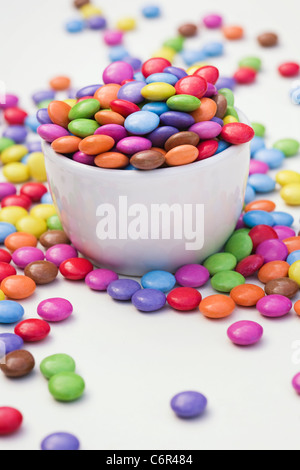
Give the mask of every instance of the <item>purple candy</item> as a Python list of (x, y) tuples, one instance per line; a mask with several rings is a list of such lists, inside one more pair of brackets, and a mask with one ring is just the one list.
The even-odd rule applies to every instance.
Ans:
[(108, 294), (114, 299), (116, 300), (123, 301), (127, 301), (131, 300), (132, 296), (138, 291), (141, 290), (141, 285), (136, 281), (129, 279), (120, 279), (110, 283), (107, 289)]
[(217, 95), (218, 91), (215, 85), (212, 84), (208, 82), (208, 87), (206, 92), (204, 96), (205, 97), (211, 97), (215, 95)]
[(198, 392), (192, 391), (186, 391), (175, 395), (171, 402), (171, 407), (178, 417), (183, 418), (193, 418), (197, 417), (202, 414), (203, 414), (207, 406), (207, 401), (206, 397)]
[(106, 68), (103, 73), (103, 80), (105, 84), (115, 83), (121, 85), (124, 80), (129, 80), (133, 79), (134, 75), (134, 71), (131, 65), (123, 61), (117, 61), (113, 63), (112, 63), (107, 67)]
[(262, 338), (264, 329), (258, 323), (250, 321), (241, 321), (235, 323), (228, 328), (227, 334), (229, 338), (234, 344), (242, 346), (247, 346), (252, 345), (258, 342)]
[(34, 141), (30, 142), (26, 142), (26, 146), (28, 150), (28, 153), (39, 152), (43, 151), (42, 150), (41, 142), (39, 141)]
[(16, 144), (21, 144), (26, 140), (28, 133), (28, 132), (24, 126), (18, 125), (13, 125), (6, 128), (3, 133), (3, 137), (5, 137), (15, 141)]
[(141, 289), (134, 294), (131, 299), (133, 304), (139, 311), (146, 312), (152, 312), (157, 311), (161, 309), (165, 306), (166, 302), (166, 295), (162, 291), (154, 289)]
[(77, 92), (76, 97), (78, 99), (82, 98), (86, 96), (94, 96), (94, 95), (98, 89), (102, 87), (103, 86), (99, 84), (97, 85), (90, 85), (85, 87), (81, 89)]
[(0, 201), (6, 197), (8, 196), (15, 195), (17, 191), (16, 186), (11, 183), (1, 182), (0, 185)]
[(136, 72), (140, 71), (142, 65), (142, 61), (140, 59), (129, 56), (123, 59), (123, 61), (131, 65), (134, 71)]
[(78, 439), (73, 435), (68, 433), (64, 433), (60, 432), (61, 433), (55, 433), (48, 436), (42, 441), (41, 447), (42, 451), (78, 451), (80, 447), (80, 443)]
[(94, 156), (88, 155), (82, 152), (78, 151), (73, 155), (72, 159), (77, 162), (83, 164), (91, 166), (95, 166), (94, 160), (95, 158)]
[(114, 271), (103, 269), (96, 269), (88, 274), (85, 279), (85, 282), (90, 289), (97, 291), (106, 291), (110, 283), (119, 279), (119, 277)]
[(130, 155), (146, 150), (148, 150), (152, 147), (152, 143), (150, 140), (143, 137), (135, 136), (130, 136), (132, 137), (127, 137), (118, 142), (117, 146), (116, 147), (119, 152), (124, 153)]
[(138, 81), (135, 81), (127, 83), (126, 84), (122, 86), (118, 92), (118, 99), (126, 100), (136, 104), (142, 103), (144, 101), (144, 97), (142, 96), (141, 91), (145, 86), (145, 82)]
[(191, 287), (195, 288), (200, 287), (207, 283), (210, 277), (210, 273), (204, 266), (196, 264), (190, 264), (182, 267), (177, 271), (175, 275), (177, 283), (181, 286), (186, 287)]
[(227, 88), (233, 91), (236, 85), (236, 82), (234, 78), (226, 77), (219, 77), (219, 78), (216, 84), (216, 88), (219, 90), (225, 88)]
[(3, 110), (14, 107), (17, 107), (19, 103), (19, 99), (16, 95), (10, 94), (6, 94), (5, 96), (4, 103), (1, 103), (0, 101), (0, 109), (4, 109)]
[(165, 73), (169, 73), (174, 75), (179, 79), (181, 79), (187, 76), (189, 76), (188, 75), (184, 69), (177, 67), (169, 66), (162, 71)]
[(235, 230), (238, 230), (242, 228), (245, 228), (246, 226), (243, 219), (244, 215), (243, 212), (240, 216), (236, 226)]
[(188, 128), (194, 124), (195, 120), (190, 114), (182, 112), (174, 111), (169, 111), (165, 113), (163, 113), (160, 117), (161, 123), (166, 126), (170, 126), (175, 127), (180, 130), (183, 130)]
[(271, 239), (265, 241), (258, 245), (256, 250), (256, 254), (263, 256), (265, 264), (272, 261), (285, 261), (289, 255), (288, 249), (285, 244), (281, 241), (277, 239)]
[(36, 261), (40, 261), (44, 260), (45, 257), (43, 251), (37, 248), (28, 246), (29, 247), (22, 247), (16, 250), (12, 255), (12, 259), (16, 266), (23, 269), (29, 264)]
[(211, 119), (212, 122), (216, 122), (217, 123), (222, 127), (224, 126), (224, 123), (222, 119), (215, 117)]
[(295, 389), (298, 394), (300, 394), (300, 373), (299, 373), (293, 378), (292, 383), (292, 385), (294, 389)]
[(163, 148), (167, 140), (173, 135), (179, 132), (179, 130), (174, 127), (170, 126), (164, 126), (156, 129), (151, 133), (147, 136), (151, 141), (153, 146), (156, 147)]
[(44, 101), (50, 100), (54, 100), (55, 98), (55, 92), (51, 90), (44, 90), (46, 91), (41, 91), (37, 92), (32, 95), (32, 98), (36, 105)]
[(54, 124), (43, 124), (45, 125), (41, 125), (38, 129), (38, 133), (42, 139), (43, 138), (46, 141), (50, 143), (51, 143), (55, 140), (61, 137), (68, 136), (71, 134), (64, 128), (58, 125)]
[(106, 135), (112, 137), (116, 143), (123, 139), (125, 139), (128, 135), (127, 131), (126, 130), (123, 126), (116, 124), (108, 124), (100, 127), (96, 130), (95, 135)]
[(269, 169), (269, 167), (267, 163), (252, 159), (251, 161), (250, 159), (250, 166), (249, 175), (256, 174), (264, 174), (268, 173)]
[(264, 316), (268, 317), (273, 318), (281, 317), (287, 315), (291, 310), (293, 305), (290, 299), (284, 296), (280, 295), (269, 295), (259, 300), (256, 306), (257, 310)]
[(0, 336), (0, 358), (1, 358), (5, 355), (10, 353), (11, 352), (22, 349), (24, 344), (22, 338), (17, 335), (10, 333), (1, 333)]
[(220, 134), (222, 130), (222, 126), (219, 124), (215, 122), (211, 121), (202, 121), (204, 122), (199, 122), (195, 124), (189, 128), (189, 131), (196, 133), (200, 138), (201, 140), (212, 139), (216, 137)]
[(73, 307), (71, 303), (67, 300), (63, 298), (50, 298), (43, 301), (38, 305), (37, 310), (38, 315), (44, 320), (50, 322), (58, 322), (63, 321), (70, 317), (73, 311)]
[(203, 18), (203, 21), (206, 27), (210, 29), (220, 28), (221, 27), (223, 23), (223, 18), (219, 15), (215, 14), (211, 14), (206, 16)]
[(73, 247), (69, 245), (65, 244), (59, 244), (49, 248), (46, 252), (46, 260), (51, 262), (53, 263), (58, 267), (59, 267), (61, 263), (68, 259), (78, 257), (78, 253), (76, 249)]
[(106, 28), (107, 24), (107, 22), (105, 18), (100, 16), (94, 16), (87, 19), (87, 24), (90, 29), (96, 30), (100, 30)]
[(37, 119), (40, 123), (41, 124), (53, 124), (48, 112), (48, 110), (47, 108), (43, 108), (38, 110), (36, 115)]
[(288, 238), (296, 236), (296, 232), (291, 228), (286, 226), (274, 226), (273, 228), (277, 234), (280, 241), (284, 240)]

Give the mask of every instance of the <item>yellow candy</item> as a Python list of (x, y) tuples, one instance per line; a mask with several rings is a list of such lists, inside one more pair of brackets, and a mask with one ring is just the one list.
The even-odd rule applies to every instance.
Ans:
[(22, 218), (16, 223), (16, 227), (19, 232), (25, 232), (33, 235), (37, 238), (39, 238), (43, 233), (47, 231), (47, 225), (45, 221), (43, 219), (35, 217), (29, 215), (27, 216)]
[(300, 173), (290, 170), (281, 170), (283, 171), (279, 171), (276, 175), (276, 182), (283, 186), (290, 184), (300, 184)]
[(135, 18), (129, 17), (124, 17), (118, 21), (116, 25), (117, 29), (121, 30), (122, 31), (128, 31), (132, 30), (136, 28), (136, 22)]
[(283, 200), (289, 205), (297, 206), (300, 205), (300, 184), (296, 184), (294, 183), (290, 184), (284, 185), (280, 192), (280, 194)]
[(65, 102), (64, 103), (68, 104), (72, 109), (77, 103), (77, 100), (75, 99), (67, 99), (63, 101)]
[(187, 69), (186, 71), (188, 74), (189, 75), (193, 75), (198, 69), (207, 65), (209, 64), (202, 62), (198, 63), (197, 63)]
[(289, 278), (297, 282), (300, 287), (300, 261), (296, 261), (296, 262), (292, 264), (289, 270)]
[(54, 215), (56, 215), (56, 210), (54, 205), (52, 204), (39, 204), (32, 208), (30, 212), (30, 215), (37, 218), (42, 218), (40, 219), (46, 220)]
[(102, 10), (95, 6), (91, 4), (87, 4), (80, 8), (80, 12), (83, 18), (86, 19), (90, 18), (93, 16), (98, 16), (102, 14)]
[(173, 62), (176, 55), (176, 51), (172, 48), (165, 46), (164, 46), (151, 56), (154, 58), (158, 58), (156, 57), (163, 58), (170, 61), (171, 62)]
[(224, 125), (231, 123), (235, 123), (239, 121), (233, 116), (229, 115), (227, 116), (223, 119)]
[(149, 100), (154, 101), (162, 101), (166, 100), (172, 96), (173, 96), (177, 93), (176, 92), (175, 88), (171, 85), (166, 83), (160, 82), (154, 82), (156, 83), (151, 83), (142, 88), (141, 93), (143, 97)]
[(43, 153), (39, 152), (33, 152), (29, 157), (27, 161), (31, 177), (35, 180), (39, 182), (46, 182), (47, 180), (47, 176), (46, 172), (44, 156)]
[(3, 164), (5, 165), (9, 163), (18, 162), (24, 157), (28, 154), (28, 149), (23, 145), (14, 145), (4, 150), (1, 154), (1, 159)]
[(6, 222), (11, 224), (16, 225), (17, 221), (24, 217), (28, 215), (28, 214), (27, 210), (21, 207), (17, 206), (7, 206), (9, 207), (4, 207), (0, 212), (0, 221), (2, 222)]
[(19, 162), (13, 162), (15, 163), (10, 163), (6, 165), (3, 169), (3, 174), (8, 181), (15, 184), (22, 183), (27, 181), (30, 179), (30, 175), (29, 168), (28, 166)]
[(5, 295), (1, 289), (0, 291), (0, 301), (6, 300), (5, 299)]

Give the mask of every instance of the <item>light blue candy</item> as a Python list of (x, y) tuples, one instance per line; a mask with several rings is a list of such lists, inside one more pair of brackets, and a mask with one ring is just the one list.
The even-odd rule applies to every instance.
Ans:
[(245, 200), (245, 204), (249, 204), (250, 202), (254, 201), (255, 197), (256, 197), (256, 193), (252, 186), (248, 185), (247, 185), (246, 189)]
[(48, 192), (44, 194), (41, 199), (41, 203), (44, 204), (53, 204), (53, 202), (52, 197), (50, 192)]
[(156, 270), (157, 271), (152, 271), (148, 273), (142, 277), (141, 282), (143, 288), (148, 289), (154, 289), (159, 290), (165, 293), (171, 291), (174, 287), (176, 283), (176, 279), (174, 275), (168, 272), (164, 271)]
[(138, 169), (134, 167), (134, 166), (130, 164), (125, 168), (123, 169), (129, 171), (133, 170), (137, 170)]
[(232, 145), (224, 141), (219, 141), (218, 146), (218, 148), (215, 154), (218, 154), (222, 152), (231, 146)]
[(128, 116), (125, 121), (124, 126), (128, 132), (137, 135), (144, 135), (149, 133), (155, 130), (159, 126), (160, 120), (159, 116), (153, 112), (145, 111), (139, 111)]
[(151, 75), (146, 78), (146, 83), (148, 84), (158, 82), (162, 82), (167, 83), (171, 85), (175, 85), (178, 81), (180, 79), (174, 75), (170, 73), (156, 73)]
[(251, 157), (255, 157), (256, 152), (257, 152), (260, 150), (265, 148), (265, 142), (263, 138), (258, 136), (255, 136), (251, 142)]
[(142, 110), (152, 112), (158, 115), (159, 116), (166, 112), (170, 111), (170, 109), (165, 102), (151, 102), (153, 103), (149, 103), (143, 106)]
[(291, 265), (297, 261), (299, 261), (300, 259), (300, 250), (298, 250), (293, 252), (288, 256), (288, 257), (286, 261)]
[(254, 174), (250, 176), (249, 175), (248, 183), (253, 187), (256, 192), (261, 193), (268, 193), (274, 191), (276, 186), (276, 182), (268, 175), (264, 174)]
[(24, 315), (24, 308), (18, 303), (17, 302), (8, 300), (5, 300), (0, 302), (0, 323), (5, 324), (10, 324), (15, 323), (20, 321)]
[(85, 27), (85, 22), (81, 20), (75, 19), (77, 20), (72, 20), (66, 23), (66, 28), (67, 32), (72, 33), (78, 33), (83, 31)]
[(143, 74), (141, 73), (143, 72), (136, 72), (134, 75), (134, 79), (137, 81), (143, 81), (145, 82), (146, 80)]
[(222, 56), (224, 53), (224, 44), (220, 42), (211, 42), (204, 45), (204, 46), (202, 50), (206, 57), (215, 57)]
[(121, 46), (114, 46), (110, 48), (109, 57), (109, 58), (111, 62), (122, 61), (124, 58), (129, 56), (129, 52), (128, 51), (124, 46), (120, 45)]
[(6, 222), (0, 222), (0, 243), (3, 244), (7, 236), (8, 236), (11, 234), (16, 232), (17, 231), (14, 225), (11, 224)]
[(298, 88), (292, 92), (291, 99), (292, 99), (292, 103), (298, 105), (300, 104), (300, 87)]
[(293, 225), (294, 221), (294, 217), (288, 213), (284, 212), (273, 211), (271, 214), (275, 223), (274, 225), (278, 225), (285, 226), (289, 227)]
[(270, 149), (262, 148), (255, 153), (254, 158), (254, 159), (265, 163), (268, 164), (269, 168), (272, 169), (276, 169), (282, 166), (283, 160), (284, 162), (285, 157), (284, 153), (280, 150), (276, 149)]
[(271, 214), (265, 211), (254, 210), (256, 211), (251, 211), (246, 213), (243, 218), (243, 220), (246, 226), (252, 228), (258, 225), (265, 225), (273, 227), (275, 225), (274, 220)]
[(161, 11), (159, 7), (160, 6), (152, 5), (148, 5), (150, 6), (146, 6), (142, 9), (142, 13), (144, 17), (150, 19), (157, 18), (161, 15)]
[(186, 50), (182, 51), (181, 55), (183, 60), (187, 66), (190, 66), (198, 62), (205, 60), (207, 57), (205, 53), (201, 50), (200, 49), (198, 50)]
[(21, 161), (23, 164), (27, 164), (28, 160), (30, 156), (30, 154), (27, 154), (27, 155), (23, 157)]
[(30, 115), (32, 116), (27, 116), (26, 120), (25, 118), (25, 123), (26, 127), (30, 128), (31, 131), (37, 133), (37, 130), (40, 125), (40, 123), (37, 119), (36, 115)]

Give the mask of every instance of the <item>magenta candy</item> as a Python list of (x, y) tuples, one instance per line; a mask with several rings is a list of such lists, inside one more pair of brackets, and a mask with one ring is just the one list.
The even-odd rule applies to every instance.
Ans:
[(23, 269), (29, 264), (36, 261), (40, 261), (44, 260), (45, 256), (43, 252), (39, 249), (34, 247), (27, 246), (29, 247), (22, 247), (16, 250), (12, 255), (12, 259), (16, 266)]
[(134, 75), (134, 71), (131, 65), (125, 62), (119, 61), (117, 61), (112, 63), (104, 70), (103, 75), (103, 80), (105, 84), (113, 83), (121, 85), (123, 81), (133, 79)]
[(1, 182), (0, 185), (0, 201), (6, 197), (8, 196), (15, 195), (17, 191), (16, 186), (11, 183)]
[(146, 150), (148, 150), (152, 147), (152, 143), (150, 140), (143, 137), (133, 136), (129, 137), (127, 137), (118, 142), (117, 146), (116, 146), (118, 151), (125, 154), (132, 155), (139, 152)]
[(200, 287), (207, 283), (210, 277), (210, 273), (204, 266), (196, 264), (189, 264), (191, 265), (186, 265), (182, 267), (176, 272), (175, 277), (177, 282), (180, 286), (187, 287), (191, 287), (195, 288)]
[(273, 294), (275, 295), (270, 295), (263, 298), (259, 300), (256, 306), (257, 310), (264, 316), (268, 317), (273, 318), (281, 317), (287, 315), (291, 310), (293, 305), (290, 299), (284, 296)]
[(258, 245), (256, 250), (256, 254), (263, 256), (265, 264), (272, 261), (285, 261), (288, 256), (288, 249), (285, 244), (281, 241), (277, 239), (271, 239), (265, 241)]
[(106, 44), (110, 46), (118, 45), (122, 43), (123, 39), (123, 32), (116, 30), (108, 30), (110, 31), (106, 31), (103, 37)]
[(116, 143), (125, 138), (129, 135), (128, 134), (126, 130), (123, 126), (116, 124), (108, 124), (100, 127), (96, 130), (95, 135), (106, 135), (112, 137)]
[(73, 307), (71, 303), (67, 300), (62, 298), (51, 298), (43, 301), (38, 305), (37, 310), (38, 315), (44, 320), (50, 322), (58, 322), (63, 321), (70, 317), (73, 311)]
[(264, 174), (268, 173), (269, 169), (269, 167), (267, 163), (252, 159), (250, 161), (250, 166), (249, 175), (258, 174)]
[(78, 257), (78, 253), (76, 249), (73, 247), (69, 245), (65, 244), (59, 244), (49, 248), (46, 252), (46, 260), (51, 262), (54, 263), (58, 268), (61, 264), (61, 263), (69, 259)]
[(193, 125), (189, 128), (189, 131), (192, 132), (197, 133), (201, 140), (203, 140), (212, 139), (216, 137), (220, 134), (222, 130), (222, 126), (219, 124), (215, 122), (211, 121), (202, 121), (204, 122), (199, 122)]
[(298, 394), (300, 394), (300, 373), (298, 373), (293, 379), (292, 381), (292, 385), (294, 389), (295, 389)]
[(49, 143), (51, 143), (55, 140), (61, 137), (69, 136), (70, 134), (66, 129), (62, 127), (55, 124), (44, 124), (40, 126), (39, 126), (37, 131), (40, 137)]
[(273, 228), (277, 234), (280, 241), (282, 241), (288, 238), (296, 236), (296, 232), (291, 228), (286, 226), (274, 226)]
[(263, 334), (263, 328), (258, 323), (251, 321), (241, 321), (235, 323), (228, 328), (227, 334), (229, 338), (234, 344), (242, 346), (249, 346), (255, 344), (262, 338)]
[(17, 107), (19, 102), (19, 98), (15, 95), (11, 94), (6, 94), (4, 99), (5, 103), (0, 103), (0, 109), (7, 110), (5, 109)]
[(86, 282), (87, 286), (93, 290), (100, 291), (106, 291), (110, 283), (119, 279), (119, 277), (114, 271), (103, 269), (96, 269), (88, 274), (85, 279), (85, 284)]
[(216, 14), (212, 14), (205, 16), (203, 19), (203, 21), (206, 27), (212, 29), (220, 28), (221, 27), (223, 23), (223, 19), (220, 15)]
[(95, 166), (94, 161), (95, 156), (88, 155), (82, 152), (78, 151), (73, 155), (72, 159), (77, 162), (83, 164), (91, 166)]
[(217, 90), (216, 86), (208, 82), (207, 81), (207, 86), (208, 84), (207, 90), (204, 96), (205, 97), (209, 97), (209, 98), (213, 96), (218, 94), (218, 90)]
[(236, 226), (235, 230), (238, 230), (246, 227), (245, 223), (244, 222), (244, 215), (243, 212), (240, 216)]

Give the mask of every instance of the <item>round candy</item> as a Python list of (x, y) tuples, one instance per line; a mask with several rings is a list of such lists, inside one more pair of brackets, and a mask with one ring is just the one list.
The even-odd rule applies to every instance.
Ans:
[(30, 263), (25, 267), (24, 272), (25, 276), (30, 278), (38, 285), (45, 285), (50, 283), (54, 281), (58, 274), (58, 269), (56, 265), (48, 261), (41, 260), (39, 261), (35, 261)]
[(23, 321), (16, 326), (14, 332), (23, 339), (24, 342), (35, 342), (40, 341), (44, 339), (49, 335), (50, 331), (50, 326), (45, 321), (37, 319), (29, 319)]
[(285, 277), (287, 277), (289, 272), (290, 266), (287, 262), (283, 261), (273, 261), (268, 263), (267, 263), (259, 270), (258, 277), (260, 281), (261, 282), (265, 284), (270, 281), (274, 279)]
[(273, 47), (277, 45), (279, 39), (277, 34), (272, 32), (266, 32), (261, 34), (256, 38), (261, 46), (264, 47), (268, 48), (269, 47)]
[(287, 62), (282, 64), (278, 67), (278, 69), (280, 74), (284, 77), (294, 77), (298, 75), (300, 70), (300, 66), (298, 63), (292, 62)]
[(25, 312), (23, 307), (18, 303), (13, 301), (8, 300), (4, 300), (0, 302), (0, 323), (3, 324), (10, 324), (15, 323), (20, 321), (24, 315)]
[(292, 307), (292, 302), (288, 298), (281, 295), (269, 295), (259, 300), (256, 306), (257, 310), (264, 316), (274, 318), (281, 317), (287, 315), (291, 311)]
[(146, 288), (138, 291), (133, 295), (131, 300), (133, 304), (139, 311), (146, 312), (152, 312), (157, 311), (161, 309), (165, 306), (166, 302), (166, 296), (161, 290)]
[(255, 251), (258, 246), (259, 245), (263, 242), (267, 240), (276, 239), (277, 241), (278, 237), (278, 236), (276, 232), (272, 227), (265, 225), (256, 225), (249, 233), (249, 237), (251, 238), (253, 245), (253, 250)]
[(156, 18), (160, 16), (161, 15), (161, 11), (159, 6), (155, 5), (148, 5), (144, 7), (143, 6), (142, 12), (143, 16), (150, 19)]
[(131, 300), (132, 296), (138, 291), (141, 289), (141, 285), (136, 281), (129, 279), (120, 279), (110, 283), (107, 289), (108, 294), (114, 299), (116, 300), (125, 301)]
[(199, 153), (197, 147), (195, 147), (191, 145), (181, 145), (172, 149), (168, 152), (167, 153), (165, 157), (167, 165), (172, 166), (176, 166), (185, 165), (194, 162), (198, 157)]
[(0, 184), (0, 200), (1, 200), (8, 196), (16, 194), (17, 189), (16, 188), (14, 184), (2, 182)]
[(151, 132), (158, 127), (160, 121), (159, 116), (153, 113), (146, 111), (141, 111), (130, 115), (127, 117), (124, 124), (127, 131), (133, 134), (139, 135), (143, 135), (147, 134)]
[(258, 200), (250, 203), (245, 207), (245, 212), (253, 211), (257, 210), (261, 210), (267, 212), (272, 212), (275, 210), (276, 206), (274, 202), (273, 201), (265, 200)]
[(178, 394), (172, 399), (171, 403), (171, 407), (178, 417), (187, 419), (194, 418), (198, 417), (204, 413), (207, 407), (207, 400), (205, 396), (200, 393), (193, 391), (186, 391)]
[(256, 78), (257, 72), (257, 71), (252, 68), (248, 67), (240, 67), (238, 71), (235, 72), (234, 77), (235, 81), (240, 84), (250, 84), (254, 82)]
[(299, 151), (300, 147), (300, 143), (298, 140), (292, 139), (282, 139), (274, 143), (273, 148), (275, 149), (282, 152), (285, 156), (286, 157), (291, 157), (297, 155)]
[(294, 377), (292, 381), (292, 385), (294, 389), (295, 389), (298, 394), (300, 394), (300, 373), (295, 376)]
[(171, 291), (174, 287), (176, 283), (176, 280), (173, 274), (165, 271), (151, 271), (142, 277), (141, 282), (143, 289), (154, 289), (159, 290), (165, 293)]
[(1, 282), (1, 289), (7, 297), (17, 300), (21, 300), (27, 298), (33, 294), (36, 288), (36, 284), (33, 280), (26, 276), (18, 275), (13, 275), (8, 277)]
[(74, 401), (78, 399), (82, 396), (84, 392), (85, 386), (84, 380), (78, 375), (72, 372), (61, 372), (51, 377), (49, 381), (49, 390), (51, 394), (56, 400), (64, 402), (70, 402)]
[(199, 307), (200, 311), (204, 316), (208, 318), (215, 319), (226, 318), (232, 314), (236, 306), (235, 302), (230, 298), (224, 295), (217, 294), (219, 295), (213, 295), (209, 296), (202, 300)]
[(79, 280), (83, 280), (94, 268), (91, 262), (86, 259), (82, 258), (70, 258), (61, 263), (59, 268), (62, 275), (67, 279), (75, 281)]
[(58, 267), (65, 261), (71, 258), (75, 258), (79, 255), (76, 249), (68, 244), (55, 244), (55, 245), (49, 248), (48, 249), (45, 256), (47, 261), (49, 261), (53, 263)]
[(282, 241), (278, 240), (266, 240), (259, 245), (256, 250), (256, 254), (263, 256), (265, 264), (266, 263), (273, 261), (280, 261), (278, 260), (284, 261), (287, 259), (288, 255), (288, 250), (286, 246)]
[(62, 298), (52, 298), (45, 300), (40, 303), (37, 308), (37, 312), (40, 317), (44, 320), (50, 322), (58, 322), (63, 321), (70, 317), (73, 311), (73, 307), (71, 303), (67, 300)]
[(257, 285), (249, 284), (243, 284), (245, 285), (236, 286), (231, 290), (230, 295), (234, 302), (238, 305), (245, 307), (251, 307), (255, 306), (260, 299), (265, 297), (265, 293), (263, 289)]
[(296, 237), (291, 237), (283, 240), (284, 243), (288, 249), (289, 254), (293, 253), (292, 252), (300, 250), (300, 236), (294, 236)]
[(14, 351), (22, 349), (22, 348), (24, 344), (23, 339), (18, 336), (14, 334), (10, 333), (4, 333), (0, 334), (0, 358), (4, 357), (5, 355), (10, 353)]
[(0, 262), (9, 263), (11, 262), (12, 258), (10, 254), (11, 253), (9, 253), (5, 250), (0, 248)]
[(102, 269), (95, 269), (86, 276), (85, 281), (85, 282), (90, 289), (97, 291), (106, 291), (110, 283), (114, 281), (118, 280), (119, 276), (114, 272), (110, 270)]
[[(300, 301), (297, 301), (294, 306), (294, 309), (297, 315), (300, 316)], [(1, 334), (0, 336), (0, 342), (1, 340)]]
[(106, 152), (110, 150), (114, 147), (115, 143), (114, 139), (112, 137), (105, 135), (94, 135), (84, 138), (79, 144), (79, 149), (80, 151), (89, 155), (97, 155)]
[(249, 142), (253, 139), (254, 133), (253, 129), (249, 126), (245, 124), (241, 123), (230, 123), (232, 124), (227, 124), (223, 127), (220, 135), (221, 139), (222, 139), (231, 144), (237, 145)]
[(184, 37), (193, 37), (197, 35), (198, 29), (197, 25), (196, 25), (192, 23), (187, 23), (182, 25), (181, 25), (178, 30), (179, 34)]
[(195, 124), (189, 128), (189, 131), (197, 134), (201, 140), (204, 139), (212, 139), (216, 137), (221, 133), (222, 127), (217, 122), (209, 121), (202, 121), (204, 122), (199, 122)]
[(70, 241), (65, 233), (61, 230), (51, 230), (42, 234), (39, 241), (42, 245), (43, 246), (48, 249), (56, 245), (63, 245), (70, 244)]
[(234, 233), (225, 246), (225, 252), (230, 253), (235, 257), (238, 262), (249, 256), (252, 252), (253, 248), (252, 238), (246, 233), (244, 232), (238, 232)]
[(182, 112), (190, 112), (195, 111), (200, 107), (201, 103), (201, 101), (196, 97), (191, 95), (185, 94), (177, 94), (177, 95), (170, 97), (167, 101), (167, 106), (172, 110)]
[[(8, 224), (11, 225), (11, 224), (15, 225), (21, 218), (26, 216), (29, 214), (28, 213), (25, 209), (21, 207), (14, 206), (12, 207), (7, 207), (3, 208), (0, 212), (0, 221)], [(2, 225), (2, 229), (4, 229), (6, 225)], [(7, 229), (9, 228), (7, 224)]]
[[(141, 91), (142, 96), (148, 100), (153, 101), (158, 101), (158, 102), (167, 100), (171, 97), (176, 94), (176, 92), (175, 88), (171, 85), (167, 83), (161, 82), (154, 82), (144, 86)], [(167, 105), (169, 107), (168, 102)]]
[(279, 240), (284, 240), (288, 238), (293, 237), (296, 235), (296, 232), (292, 229), (290, 227), (277, 225), (273, 227), (278, 236)]
[(219, 272), (212, 277), (211, 282), (213, 289), (214, 289), (220, 292), (229, 292), (235, 287), (240, 285), (245, 284), (245, 279), (242, 275), (237, 272), (231, 271), (221, 271), (223, 272)]
[(100, 127), (95, 133), (95, 135), (103, 135), (111, 137), (114, 141), (116, 143), (117, 143), (128, 136), (127, 132), (124, 128), (123, 126), (116, 124), (108, 124)]
[(0, 368), (4, 375), (11, 378), (18, 378), (23, 377), (29, 375), (35, 366), (35, 362), (34, 358), (30, 352), (23, 350), (17, 350), (6, 355), (4, 363), (0, 363)]
[(1, 282), (8, 277), (16, 274), (16, 271), (14, 267), (9, 264), (5, 262), (0, 262), (0, 282)]
[(236, 268), (236, 271), (243, 275), (246, 278), (252, 276), (262, 267), (264, 263), (264, 259), (263, 256), (255, 254), (256, 255), (251, 255), (245, 258), (239, 262)]
[(116, 148), (119, 152), (130, 155), (136, 154), (136, 153), (151, 149), (152, 145), (151, 141), (150, 140), (143, 137), (133, 136), (129, 136), (131, 137), (126, 137), (119, 141)]
[(12, 196), (8, 196), (3, 199), (2, 200), (1, 205), (2, 209), (4, 207), (16, 206), (25, 208), (27, 211), (30, 207), (32, 202), (31, 201), (27, 196), (18, 195), (14, 195)]
[(111, 30), (107, 30), (109, 31), (106, 31), (103, 37), (104, 39), (104, 41), (107, 45), (112, 46), (118, 45), (122, 42), (124, 33), (121, 31), (115, 30), (117, 31)]
[[(300, 287), (300, 261), (297, 261), (291, 265), (288, 272), (289, 278), (297, 282)], [(1, 306), (1, 302), (0, 304)]]
[(117, 84), (121, 84), (125, 80), (129, 80), (133, 79), (134, 73), (134, 71), (131, 65), (125, 62), (119, 61), (115, 61), (117, 62), (112, 63), (104, 70), (103, 75), (103, 80), (105, 84), (115, 83)]
[(189, 287), (179, 287), (170, 292), (167, 297), (167, 301), (170, 306), (174, 309), (180, 311), (191, 311), (196, 309), (199, 305), (202, 299), (201, 295), (196, 289)]
[(190, 287), (195, 288), (200, 287), (207, 283), (210, 277), (210, 271), (205, 267), (200, 265), (194, 264), (189, 264), (191, 265), (186, 265), (182, 267), (176, 272), (175, 276), (177, 283), (181, 286), (186, 287)]
[(0, 435), (3, 436), (12, 434), (18, 431), (21, 426), (23, 421), (23, 417), (21, 413), (17, 410), (13, 408), (7, 407), (0, 407)]
[(41, 450), (46, 451), (78, 451), (80, 447), (80, 443), (78, 439), (73, 435), (68, 433), (64, 433), (60, 432), (61, 433), (55, 433), (48, 436), (42, 441), (41, 446)]
[(176, 132), (178, 132), (178, 128), (180, 130), (184, 130), (189, 127), (193, 125), (195, 121), (194, 117), (190, 114), (176, 111), (169, 111), (162, 114), (161, 113), (160, 119), (161, 123), (165, 126), (170, 126), (174, 128), (176, 128)]
[(172, 126), (163, 126), (158, 128), (151, 133), (147, 136), (148, 138), (151, 142), (153, 146), (163, 148), (165, 144), (172, 135), (178, 134), (178, 129)]
[(244, 222), (248, 227), (252, 228), (258, 225), (264, 225), (271, 226), (271, 227), (275, 225), (275, 221), (270, 213), (267, 212), (262, 210), (253, 210), (251, 211), (246, 213), (243, 218)]
[(76, 368), (76, 364), (72, 357), (68, 355), (64, 354), (56, 354), (51, 356), (47, 357), (41, 362), (40, 367), (41, 372), (46, 379), (50, 379), (54, 376), (60, 373), (65, 372), (69, 372), (74, 373)]
[(161, 58), (152, 58), (145, 62), (142, 67), (142, 73), (145, 78), (155, 73), (159, 73), (163, 72), (165, 68), (169, 67), (172, 65), (167, 59)]
[(84, 138), (93, 135), (98, 128), (99, 128), (99, 124), (95, 121), (94, 120), (81, 118), (82, 119), (76, 119), (70, 122), (68, 128), (71, 133), (78, 137)]
[(35, 261), (40, 261), (44, 260), (44, 253), (39, 249), (34, 247), (28, 246), (27, 247), (23, 247), (19, 248), (15, 251), (14, 252), (12, 256), (13, 261), (19, 268), (23, 268), (23, 269), (29, 264)]
[(280, 278), (272, 280), (267, 283), (265, 287), (265, 291), (267, 295), (271, 295), (275, 294), (282, 295), (290, 299), (294, 298), (298, 293), (299, 291), (299, 286), (297, 282), (293, 280), (286, 277), (282, 277), (284, 278)]
[(235, 269), (235, 268), (237, 264), (237, 260), (235, 256), (233, 254), (229, 253), (218, 253), (216, 254), (211, 256), (204, 262), (204, 266), (209, 272), (211, 276), (214, 276), (216, 273), (224, 271), (229, 271)]
[(231, 325), (227, 332), (228, 337), (234, 344), (242, 346), (247, 346), (256, 344), (263, 336), (263, 328), (258, 323), (250, 321), (241, 321), (235, 323)]
[(130, 158), (130, 164), (134, 167), (141, 170), (152, 170), (161, 167), (165, 162), (165, 157), (163, 153), (159, 151), (153, 149), (137, 153)]

